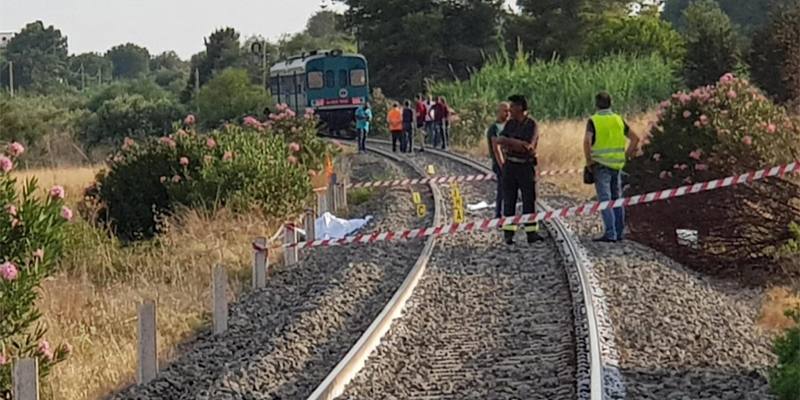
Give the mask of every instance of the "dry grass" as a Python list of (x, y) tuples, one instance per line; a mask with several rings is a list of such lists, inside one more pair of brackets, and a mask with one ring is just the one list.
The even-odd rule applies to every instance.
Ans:
[(785, 311), (791, 309), (800, 307), (800, 293), (791, 290), (785, 287), (778, 287), (769, 290), (765, 295), (761, 310), (761, 314), (759, 320), (759, 325), (766, 329), (776, 331), (781, 331), (793, 327), (795, 323), (784, 315)]
[(21, 188), (30, 178), (37, 178), (40, 189), (47, 190), (55, 185), (63, 185), (68, 195), (67, 201), (77, 201), (83, 192), (83, 190), (94, 178), (99, 169), (98, 167), (86, 166), (81, 167), (57, 168), (40, 168), (19, 170), (13, 174), (18, 179), (18, 184)]
[[(71, 248), (61, 260), (61, 272), (44, 282), (39, 303), (49, 330), (48, 337), (57, 342), (65, 341), (71, 343), (75, 350), (71, 358), (56, 368), (49, 381), (55, 399), (92, 399), (101, 398), (120, 386), (134, 381), (137, 305), (144, 298), (154, 298), (158, 304), (158, 341), (162, 360), (172, 357), (176, 345), (190, 336), (209, 319), (211, 267), (219, 262), (229, 271), (231, 297), (235, 298), (243, 292), (249, 283), (251, 255), (250, 242), (254, 236), (266, 236), (275, 231), (277, 225), (262, 217), (234, 215), (224, 210), (211, 215), (188, 211), (182, 218), (170, 221), (171, 231), (156, 241), (124, 247), (104, 233), (81, 221), (70, 224)], [(57, 169), (20, 172), (20, 177), (37, 176), (45, 189), (56, 183), (64, 185), (73, 201), (94, 176), (94, 168)]]
[[(538, 150), (539, 170), (575, 169), (584, 167), (583, 140), (586, 129), (586, 120), (566, 120), (564, 121), (548, 121), (541, 123)], [(554, 183), (567, 193), (582, 198), (594, 196), (594, 187), (583, 184), (581, 175), (567, 175), (563, 176), (549, 177), (544, 178)], [(656, 120), (655, 113), (647, 113), (627, 118), (628, 123), (633, 131), (641, 137), (647, 129), (649, 123)], [(473, 148), (459, 148), (458, 150), (477, 157), (488, 157), (488, 146), (482, 141)]]

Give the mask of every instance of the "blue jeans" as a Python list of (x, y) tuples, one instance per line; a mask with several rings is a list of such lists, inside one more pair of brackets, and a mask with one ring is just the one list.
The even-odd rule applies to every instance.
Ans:
[(445, 149), (443, 125), (442, 122), (434, 122), (433, 125), (434, 134), (433, 135), (433, 142), (432, 146), (435, 148), (440, 146), (441, 143), (442, 149)]
[[(599, 202), (619, 199), (622, 195), (622, 186), (621, 171), (612, 169), (606, 166), (596, 165), (594, 169), (595, 185)], [(624, 207), (613, 209), (609, 208), (602, 211), (602, 217), (605, 228), (605, 238), (612, 240), (622, 240), (624, 236), (625, 218)]]
[(358, 147), (359, 151), (366, 151), (366, 146), (367, 130), (365, 129), (358, 129)]
[(493, 171), (496, 177), (496, 190), (495, 213), (495, 218), (499, 218), (502, 217), (503, 203), (503, 194), (502, 175), (502, 171), (500, 167), (495, 163), (493, 163)]

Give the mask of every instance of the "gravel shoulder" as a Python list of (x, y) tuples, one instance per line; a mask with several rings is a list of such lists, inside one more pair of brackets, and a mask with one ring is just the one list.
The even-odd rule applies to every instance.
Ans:
[[(418, 257), (423, 245), (421, 240), (403, 243), (381, 243), (366, 249), (362, 246), (320, 248), (301, 254), (301, 263), (293, 267), (271, 266), (266, 288), (245, 296), (230, 308), (229, 331), (216, 337), (206, 330), (185, 346), (181, 356), (160, 372), (158, 378), (147, 385), (128, 388), (111, 398), (118, 399), (244, 399), (269, 398), (295, 399), (307, 397), (351, 347), (390, 298)], [(353, 216), (373, 215), (374, 219), (364, 231), (392, 229), (431, 224), (431, 218), (420, 220), (416, 215), (407, 190), (391, 189), (374, 193), (368, 201), (350, 209)], [(377, 156), (354, 157), (352, 180), (369, 180), (376, 174), (384, 177), (412, 176), (413, 172)], [(433, 207), (430, 193), (423, 191), (423, 197), (432, 211)]]

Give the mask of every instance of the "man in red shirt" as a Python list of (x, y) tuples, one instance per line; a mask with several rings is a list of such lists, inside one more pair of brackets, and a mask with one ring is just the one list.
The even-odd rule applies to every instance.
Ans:
[(418, 94), (415, 110), (416, 112), (416, 127), (418, 131), (422, 132), (422, 138), (420, 146), (420, 151), (424, 151), (425, 142), (426, 138), (425, 137), (426, 133), (424, 127), (425, 129), (425, 119), (428, 111), (422, 94)]

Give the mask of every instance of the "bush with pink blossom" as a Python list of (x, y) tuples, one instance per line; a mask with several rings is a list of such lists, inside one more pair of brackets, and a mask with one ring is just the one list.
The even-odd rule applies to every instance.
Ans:
[(6, 399), (11, 397), (11, 366), (17, 358), (33, 357), (38, 359), (41, 377), (47, 376), (53, 365), (66, 359), (68, 352), (67, 345), (51, 346), (44, 338), (47, 329), (39, 321), (41, 315), (36, 306), (39, 284), (51, 274), (56, 260), (62, 252), (65, 237), (64, 228), (72, 212), (63, 204), (64, 188), (57, 185), (42, 195), (35, 179), (27, 180), (20, 191), (16, 178), (10, 175), (18, 157), (24, 153), (24, 147), (17, 143), (11, 143), (4, 151), (0, 150), (0, 164), (6, 165), (0, 172), (0, 398)]
[[(645, 141), (644, 156), (628, 165), (632, 193), (641, 193), (734, 175), (787, 163), (800, 158), (800, 121), (789, 115), (785, 109), (773, 103), (758, 89), (745, 80), (727, 73), (714, 85), (699, 88), (691, 92), (678, 92), (660, 105), (656, 122)], [(690, 263), (705, 264), (712, 262), (740, 266), (773, 264), (775, 249), (790, 238), (788, 224), (800, 220), (800, 205), (797, 200), (800, 190), (792, 179), (771, 179), (766, 182), (707, 193), (669, 202), (631, 209), (633, 229), (638, 232), (641, 239)], [(694, 253), (675, 246), (675, 229), (697, 229), (703, 239), (702, 249), (695, 253), (697, 260), (686, 259)]]

